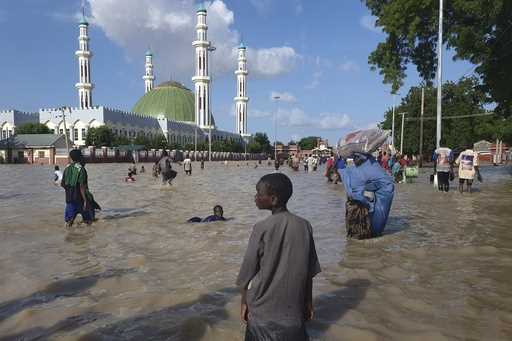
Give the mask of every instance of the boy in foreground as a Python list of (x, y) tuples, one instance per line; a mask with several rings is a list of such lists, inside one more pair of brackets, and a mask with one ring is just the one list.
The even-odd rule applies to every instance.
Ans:
[(237, 284), (242, 290), (241, 311), (241, 318), (247, 324), (245, 340), (285, 340), (296, 341), (309, 340), (304, 322), (313, 318), (312, 290), (312, 278), (321, 271), (316, 252), (310, 223), (288, 211), (286, 205), (293, 192), (291, 180), (283, 173), (274, 173), (263, 176), (256, 186), (255, 202), (258, 209), (272, 210), (272, 215), (254, 226), (237, 280)]

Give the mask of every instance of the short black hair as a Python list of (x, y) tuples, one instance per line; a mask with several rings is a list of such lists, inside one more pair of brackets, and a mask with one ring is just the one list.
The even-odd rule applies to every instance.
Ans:
[(288, 201), (292, 195), (293, 191), (293, 186), (291, 181), (287, 175), (280, 173), (272, 173), (264, 176), (259, 180), (258, 184), (263, 184), (268, 192), (268, 194), (272, 194), (277, 196), (279, 204), (286, 205)]
[(55, 165), (54, 170), (56, 170), (56, 171), (60, 169), (58, 165)]
[(80, 150), (78, 149), (74, 149), (69, 152), (70, 159), (71, 158), (74, 162), (78, 162), (82, 160), (82, 154)]

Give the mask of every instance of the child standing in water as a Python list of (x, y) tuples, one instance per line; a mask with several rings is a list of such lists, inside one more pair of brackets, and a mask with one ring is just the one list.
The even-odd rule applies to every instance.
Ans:
[(60, 184), (62, 180), (63, 174), (58, 165), (57, 164), (54, 168), (54, 184), (58, 186)]
[(287, 340), (300, 341), (309, 339), (305, 327), (305, 321), (313, 318), (312, 290), (312, 278), (321, 271), (317, 256), (310, 223), (288, 211), (286, 205), (293, 192), (291, 180), (283, 173), (274, 173), (263, 176), (256, 186), (255, 204), (258, 208), (272, 211), (272, 215), (254, 226), (237, 280), (237, 284), (242, 290), (241, 311), (241, 318), (247, 324), (245, 340)]

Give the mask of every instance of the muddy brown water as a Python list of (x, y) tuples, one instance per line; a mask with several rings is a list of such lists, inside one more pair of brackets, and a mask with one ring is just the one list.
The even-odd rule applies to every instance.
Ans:
[[(253, 200), (257, 180), (272, 168), (219, 163), (207, 166), (202, 172), (195, 163), (192, 177), (186, 177), (181, 170), (173, 187), (165, 189), (147, 173), (138, 176), (135, 183), (123, 183), (127, 164), (88, 165), (91, 189), (104, 209), (93, 227), (82, 226), (67, 232), (63, 227), (63, 191), (51, 184), (52, 169), (46, 166), (0, 165), (0, 340), (242, 340), (244, 330), (238, 315), (240, 298), (234, 284), (252, 225), (269, 214), (256, 209)], [(284, 169), (295, 185), (289, 209), (312, 222), (318, 252), (323, 271), (314, 281), (316, 317), (307, 327), (313, 340), (511, 340), (512, 336), (512, 170), (506, 167), (487, 167), (482, 170), (485, 182), (477, 185), (475, 193), (461, 195), (455, 191), (445, 194), (436, 192), (427, 182), (428, 171), (412, 184), (398, 185), (389, 223), (383, 237), (369, 241), (346, 241), (344, 226), (344, 192), (341, 186), (325, 183), (320, 171), (308, 174)], [(222, 204), (229, 221), (206, 224), (184, 224), (189, 217), (209, 215), (214, 204)]]

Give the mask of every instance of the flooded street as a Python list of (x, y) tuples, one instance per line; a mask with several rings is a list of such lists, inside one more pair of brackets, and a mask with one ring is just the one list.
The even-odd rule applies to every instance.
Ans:
[[(240, 163), (206, 165), (205, 171), (195, 164), (191, 178), (185, 176), (181, 168), (172, 188), (164, 188), (150, 174), (151, 165), (146, 164), (147, 173), (137, 176), (136, 183), (123, 183), (128, 164), (87, 164), (91, 189), (103, 209), (98, 220), (92, 227), (83, 226), (67, 231), (63, 223), (64, 192), (50, 182), (54, 170), (47, 166), (0, 165), (0, 340), (242, 340), (244, 328), (239, 318), (240, 296), (234, 285), (252, 226), (270, 213), (257, 210), (254, 203), (255, 184), (261, 176), (272, 171), (267, 166), (254, 169), (252, 161), (250, 166)], [(294, 192), (288, 208), (312, 223), (322, 271), (314, 281), (316, 320), (308, 325), (312, 340), (512, 340), (512, 169), (503, 167), (482, 167), (484, 183), (475, 185), (475, 193), (460, 195), (454, 187), (448, 194), (436, 192), (428, 182), (428, 169), (414, 184), (398, 184), (389, 223), (382, 238), (366, 241), (347, 241), (345, 237), (344, 214), (345, 195), (341, 185), (327, 184), (321, 170), (310, 174), (283, 169), (293, 182)], [(221, 204), (228, 221), (205, 224), (184, 224), (189, 217), (210, 215), (215, 204)]]

